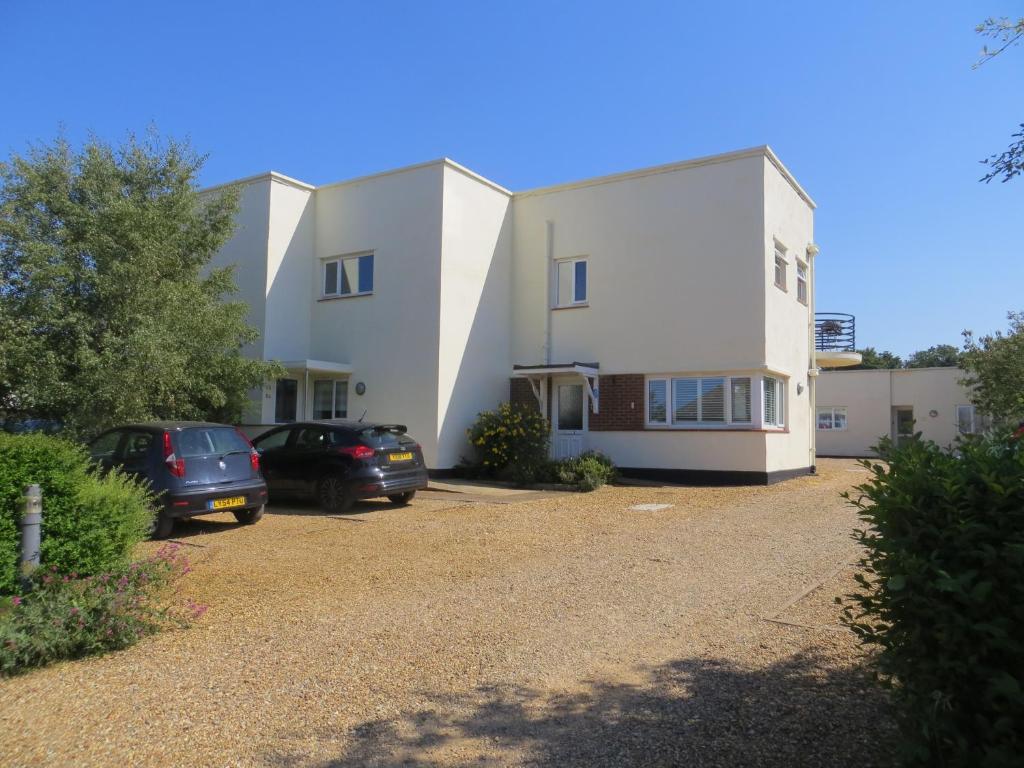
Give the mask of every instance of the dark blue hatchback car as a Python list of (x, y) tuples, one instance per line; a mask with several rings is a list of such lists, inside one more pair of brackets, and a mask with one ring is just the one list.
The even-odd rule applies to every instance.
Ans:
[(419, 490), (428, 487), (428, 474), (420, 445), (406, 433), (406, 426), (398, 424), (381, 424), (336, 419), (299, 422), (275, 428), (257, 437), (253, 442), (259, 452), (267, 483), (274, 498), (292, 496), (316, 500), (326, 512), (346, 512), (359, 499), (386, 497), (396, 505), (407, 505)]
[(105, 469), (116, 468), (147, 482), (161, 501), (154, 528), (155, 538), (165, 538), (172, 534), (175, 519), (230, 510), (241, 524), (256, 523), (262, 517), (267, 497), (267, 488), (260, 471), (259, 455), (247, 438), (235, 428), (227, 425), (203, 422), (176, 421), (133, 424), (115, 428), (102, 433), (89, 444), (91, 457)]

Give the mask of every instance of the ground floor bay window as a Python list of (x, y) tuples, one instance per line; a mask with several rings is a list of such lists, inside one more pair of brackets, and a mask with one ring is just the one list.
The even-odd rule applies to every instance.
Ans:
[(739, 375), (685, 376), (646, 376), (646, 425), (650, 428), (684, 429), (689, 428), (783, 428), (785, 424), (786, 379), (780, 376), (746, 373)]

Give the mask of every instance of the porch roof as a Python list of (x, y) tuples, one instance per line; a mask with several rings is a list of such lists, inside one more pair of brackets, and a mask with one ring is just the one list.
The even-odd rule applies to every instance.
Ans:
[(518, 377), (530, 377), (577, 373), (583, 376), (597, 376), (599, 372), (599, 362), (581, 362), (575, 361), (568, 363), (562, 363), (538, 365), (514, 365), (512, 375)]
[(352, 368), (351, 364), (326, 361), (320, 360), (307, 359), (305, 360), (281, 361), (281, 363), (286, 369), (293, 370), (316, 372), (340, 374), (352, 374)]

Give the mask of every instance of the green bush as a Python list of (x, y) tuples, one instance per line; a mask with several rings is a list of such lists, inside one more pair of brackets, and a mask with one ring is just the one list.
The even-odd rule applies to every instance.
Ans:
[(84, 447), (58, 438), (37, 434), (12, 435), (0, 433), (0, 595), (17, 590), (17, 566), (20, 544), (19, 522), (24, 486), (33, 483), (40, 484), (43, 496), (43, 516), (41, 559), (46, 567), (55, 566), (62, 575), (72, 571), (88, 576), (127, 565), (134, 545), (146, 537), (153, 516), (151, 495), (145, 488), (122, 474), (110, 473), (102, 477), (96, 475)]
[(582, 454), (578, 457), (562, 460), (557, 466), (559, 481), (566, 484), (575, 485), (580, 491), (592, 491), (615, 479), (617, 475), (616, 469), (609, 458), (598, 452), (591, 451)]
[(75, 574), (61, 575), (56, 568), (42, 569), (33, 576), (33, 588), (24, 595), (0, 599), (0, 674), (9, 675), (52, 662), (124, 648), (170, 624), (181, 626), (202, 615), (206, 608), (196, 603), (170, 600), (168, 593), (174, 581), (189, 570), (187, 560), (179, 553), (178, 544), (164, 545), (154, 556), (108, 573), (82, 578)]
[(513, 403), (502, 403), (496, 410), (481, 413), (467, 434), (476, 454), (476, 461), (470, 464), (483, 476), (497, 477), (523, 484), (534, 482), (536, 476), (547, 461), (550, 442), (550, 424), (535, 408)]
[(903, 732), (904, 765), (993, 766), (1019, 765), (1024, 749), (1024, 570), (1024, 445), (1003, 435), (963, 442), (953, 454), (917, 438), (897, 448), (885, 440), (878, 450), (887, 463), (864, 461), (872, 477), (847, 495), (867, 526), (854, 536), (866, 548), (860, 592), (846, 612), (846, 621), (866, 642), (880, 647), (879, 669), (891, 688)]

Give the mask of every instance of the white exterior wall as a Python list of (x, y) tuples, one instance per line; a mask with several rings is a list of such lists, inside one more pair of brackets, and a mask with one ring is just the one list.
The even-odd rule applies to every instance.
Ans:
[(438, 452), (434, 466), (453, 467), (470, 452), (465, 433), (481, 411), (492, 409), (508, 397), (508, 378), (511, 367), (511, 316), (512, 296), (509, 286), (511, 275), (511, 197), (452, 166), (444, 165), (443, 213), (441, 243), (440, 328), (438, 352), (437, 431)]
[[(764, 225), (761, 245), (765, 277), (763, 284), (765, 316), (763, 321), (765, 364), (769, 370), (784, 374), (788, 379), (786, 397), (788, 409), (785, 433), (768, 433), (766, 444), (766, 471), (774, 471), (810, 466), (814, 463), (811, 439), (812, 419), (809, 385), (811, 308), (809, 299), (813, 294), (813, 284), (808, 285), (808, 305), (797, 300), (796, 259), (808, 262), (807, 247), (813, 243), (813, 208), (794, 188), (768, 158), (762, 158)], [(787, 291), (783, 291), (774, 285), (775, 251), (776, 240), (787, 248)]]
[(552, 362), (600, 362), (602, 373), (641, 372), (649, 373), (753, 368), (763, 363), (763, 276), (758, 256), (763, 235), (761, 203), (762, 158), (754, 156), (600, 183), (588, 183), (516, 195), (514, 202), (515, 257), (513, 271), (514, 361), (521, 364), (544, 364), (545, 318), (551, 298), (547, 286), (552, 268), (547, 253), (547, 221), (553, 225), (553, 260), (583, 255), (588, 257), (588, 307), (552, 311)]
[(959, 368), (927, 368), (923, 369), (884, 369), (823, 372), (819, 377), (817, 403), (819, 407), (838, 406), (847, 408), (847, 429), (817, 431), (817, 453), (826, 456), (868, 456), (880, 437), (893, 435), (892, 411), (894, 407), (913, 407), (916, 431), (920, 431), (923, 437), (945, 447), (951, 446), (957, 437), (956, 406), (970, 404), (970, 391), (959, 382), (965, 374)]
[[(239, 210), (233, 235), (211, 261), (210, 266), (216, 268), (234, 265), (234, 277), (239, 293), (232, 299), (245, 302), (249, 308), (247, 323), (259, 330), (260, 336), (245, 349), (246, 354), (256, 358), (264, 358), (266, 323), (267, 250), (268, 246), (272, 181), (266, 178), (261, 181), (244, 185), (239, 189)], [(263, 417), (260, 406), (260, 390), (252, 392), (252, 403), (245, 416), (245, 421), (261, 421)]]
[[(782, 294), (772, 285), (774, 237), (801, 256), (813, 237), (811, 205), (760, 149), (514, 195), (446, 160), (314, 189), (275, 175), (245, 182), (238, 232), (217, 259), (242, 264), (238, 280), (262, 338), (251, 353), (278, 360), (319, 360), (350, 365), (348, 416), (405, 423), (422, 445), (429, 467), (453, 467), (468, 450), (464, 432), (478, 413), (507, 399), (511, 365), (598, 361), (601, 374), (687, 375), (757, 375), (766, 371), (788, 375), (787, 432), (734, 429), (590, 431), (587, 447), (606, 452), (623, 467), (768, 472), (803, 468), (810, 464), (808, 394), (796, 395), (796, 384), (807, 382), (807, 309), (795, 299), (795, 266), (791, 264), (790, 293)], [(322, 263), (326, 258), (374, 252), (374, 294), (322, 300)], [(588, 306), (549, 311), (553, 260), (580, 256), (588, 258)], [(270, 424), (274, 417), (274, 385), (265, 388), (259, 423)], [(299, 371), (298, 417), (311, 415), (305, 375)], [(751, 396), (755, 417), (761, 410), (759, 389)], [(356, 382), (366, 383), (365, 395), (355, 394)]]
[[(365, 410), (367, 420), (403, 423), (421, 444), (428, 466), (438, 466), (437, 424), (442, 196), (442, 167), (436, 164), (319, 189), (316, 194), (315, 259), (306, 294), (313, 297), (310, 354), (313, 359), (351, 364), (353, 371), (350, 378), (348, 409), (350, 418), (359, 418)], [(374, 251), (374, 294), (321, 300), (321, 261), (332, 257), (366, 251)], [(362, 397), (355, 393), (355, 382), (364, 382), (367, 390)]]

